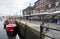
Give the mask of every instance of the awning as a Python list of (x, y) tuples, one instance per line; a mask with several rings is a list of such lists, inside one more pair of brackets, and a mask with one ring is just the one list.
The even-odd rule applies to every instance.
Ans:
[(60, 11), (56, 11), (51, 14), (59, 14), (60, 12)]
[(57, 11), (53, 12), (49, 12), (51, 13), (48, 12), (38, 13), (27, 15), (23, 15), (26, 16), (30, 16), (41, 15), (50, 15), (59, 14), (60, 12), (60, 11)]
[(31, 16), (29, 15), (22, 15), (25, 16)]
[(42, 12), (44, 13), (40, 13), (30, 14), (33, 15), (50, 15), (52, 13), (46, 12)]

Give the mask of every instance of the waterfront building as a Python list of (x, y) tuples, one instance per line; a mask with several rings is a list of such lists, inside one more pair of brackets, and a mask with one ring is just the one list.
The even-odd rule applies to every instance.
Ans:
[[(44, 17), (45, 21), (46, 19), (50, 21), (49, 22), (55, 21), (53, 22), (56, 22), (59, 18), (60, 20), (60, 14), (59, 16), (60, 12), (60, 0), (37, 0), (34, 4), (33, 8), (32, 6), (28, 7), (27, 8), (23, 10), (23, 16), (26, 17), (27, 20), (28, 18), (31, 19), (38, 20), (42, 20)], [(31, 9), (31, 7), (32, 7), (32, 8)], [(29, 8), (30, 8), (30, 9), (29, 10)]]

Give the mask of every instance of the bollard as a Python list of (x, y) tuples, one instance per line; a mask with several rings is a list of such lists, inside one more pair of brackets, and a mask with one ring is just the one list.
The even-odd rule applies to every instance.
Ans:
[(24, 39), (26, 39), (26, 27), (27, 27), (25, 23), (25, 31), (24, 29), (25, 34)]
[(51, 38), (54, 39), (56, 38)]
[(41, 24), (40, 29), (40, 39), (43, 39), (43, 34), (42, 36), (43, 32), (43, 26), (42, 28), (43, 24)]

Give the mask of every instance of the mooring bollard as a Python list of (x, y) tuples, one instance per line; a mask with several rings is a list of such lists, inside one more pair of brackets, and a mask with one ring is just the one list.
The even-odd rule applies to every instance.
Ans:
[(25, 35), (24, 39), (26, 39), (26, 30), (27, 26), (26, 25), (28, 24), (25, 24), (25, 31), (24, 29), (25, 34), (23, 35)]
[(42, 28), (43, 24), (41, 24), (40, 27), (40, 39), (43, 39), (43, 34), (42, 36), (43, 32), (43, 26)]

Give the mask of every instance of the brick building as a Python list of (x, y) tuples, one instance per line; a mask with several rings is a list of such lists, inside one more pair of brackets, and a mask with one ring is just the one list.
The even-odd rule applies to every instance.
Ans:
[[(55, 19), (55, 23), (57, 19), (60, 19), (59, 17), (60, 17), (59, 13), (60, 14), (60, 0), (38, 0), (35, 2), (33, 7), (29, 9), (27, 8), (24, 10), (23, 11), (26, 11), (26, 9), (30, 12), (32, 12), (32, 13), (30, 13), (30, 15), (27, 15), (28, 12), (23, 12), (25, 14), (26, 13), (26, 16), (23, 17), (28, 17), (29, 18), (29, 17), (33, 19), (39, 19), (40, 21), (43, 18), (44, 15), (44, 18), (47, 18), (48, 20), (54, 20)], [(50, 14), (50, 15), (47, 15), (47, 14)], [(40, 15), (43, 15), (43, 16)], [(31, 9), (31, 10), (30, 10)], [(52, 19), (53, 18), (53, 19)]]
[(34, 10), (38, 13), (46, 11), (45, 10), (45, 1), (41, 0), (39, 0), (34, 3), (36, 7), (35, 8)]

